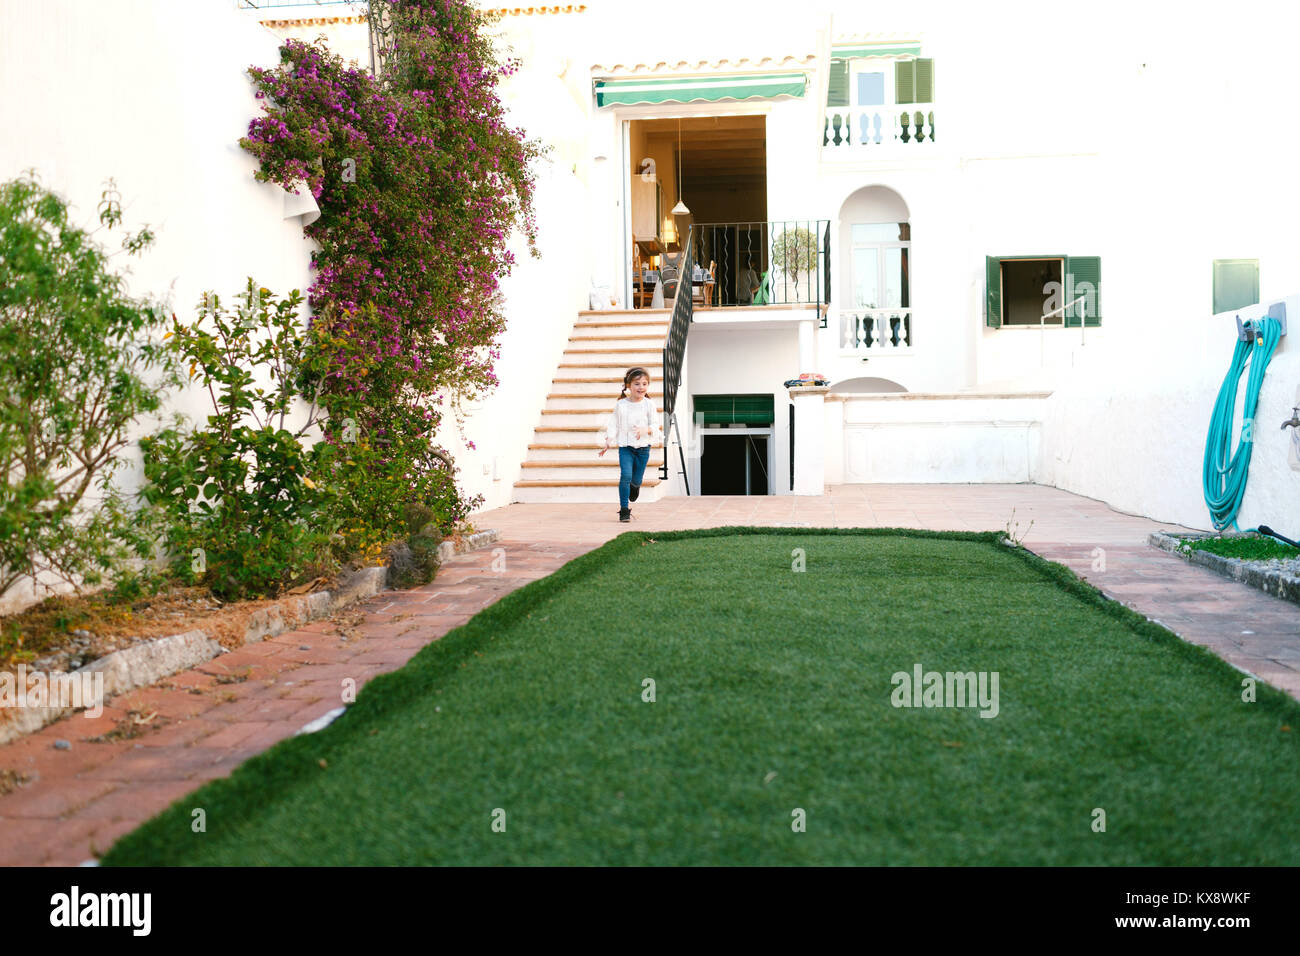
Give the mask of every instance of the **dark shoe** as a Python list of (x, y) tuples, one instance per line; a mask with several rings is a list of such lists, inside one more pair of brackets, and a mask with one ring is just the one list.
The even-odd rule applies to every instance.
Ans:
[(631, 517), (630, 509), (620, 509), (619, 514), (619, 522), (629, 522)]
[(639, 484), (631, 484), (629, 491), (629, 501), (634, 502), (638, 500), (641, 487)]

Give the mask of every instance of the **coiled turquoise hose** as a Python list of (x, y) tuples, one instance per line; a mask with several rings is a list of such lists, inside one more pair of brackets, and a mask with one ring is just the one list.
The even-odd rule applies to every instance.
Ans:
[[(1239, 338), (1235, 346), (1229, 370), (1219, 391), (1210, 422), (1203, 464), (1203, 495), (1215, 529), (1220, 531), (1230, 526), (1236, 530), (1236, 519), (1245, 491), (1253, 445), (1254, 417), (1266, 370), (1281, 336), (1281, 324), (1274, 318), (1261, 318), (1250, 323), (1255, 332), (1250, 341)], [(1241, 376), (1248, 363), (1249, 371), (1243, 408), (1243, 419), (1238, 446), (1233, 450), (1235, 404)]]

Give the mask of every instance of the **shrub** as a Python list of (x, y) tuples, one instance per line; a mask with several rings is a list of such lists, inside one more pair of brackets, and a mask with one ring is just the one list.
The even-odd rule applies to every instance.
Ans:
[[(372, 304), (354, 313), (339, 314), (332, 306), (315, 316), (309, 334), (311, 344), (301, 368), (299, 388), (317, 397), (326, 415), (322, 423), (326, 443), (330, 446), (327, 479), (333, 494), (331, 502), (345, 553), (374, 561), (383, 546), (406, 535), (408, 516), (412, 507), (429, 509), (431, 525), (444, 535), (481, 501), (481, 497), (465, 498), (457, 488), (450, 459), (434, 444), (437, 416), (422, 402), (404, 390), (399, 367), (369, 349), (370, 337), (384, 321)], [(376, 394), (402, 395), (389, 408), (377, 409), (372, 405)], [(351, 378), (369, 384), (370, 390), (345, 387)]]
[(192, 380), (206, 390), (213, 407), (204, 427), (191, 429), (179, 424), (141, 441), (147, 483), (142, 494), (161, 530), (170, 566), (180, 581), (204, 584), (223, 598), (274, 596), (284, 587), (334, 568), (330, 539), (336, 528), (331, 488), (324, 479), (335, 450), (327, 443), (316, 444), (307, 436), (318, 423), (319, 405), (311, 400), (303, 425), (292, 431), (288, 426), (300, 395), (297, 382), (312, 345), (301, 319), (302, 296), (296, 289), (284, 299), (249, 280), (235, 310), (226, 309), (217, 295), (205, 292), (194, 324), (174, 320), (170, 344)]
[[(45, 573), (78, 587), (95, 584), (122, 565), (134, 536), (132, 524), (113, 485), (132, 426), (140, 416), (159, 410), (164, 390), (175, 380), (167, 351), (154, 342), (165, 320), (159, 310), (127, 293), (123, 278), (110, 267), (109, 256), (90, 233), (71, 223), (66, 203), (39, 183), (33, 174), (0, 184), (0, 596), (23, 578)], [(99, 208), (100, 227), (109, 230), (121, 225), (120, 202), (110, 180)], [(137, 255), (153, 238), (147, 228), (123, 238), (123, 251)]]

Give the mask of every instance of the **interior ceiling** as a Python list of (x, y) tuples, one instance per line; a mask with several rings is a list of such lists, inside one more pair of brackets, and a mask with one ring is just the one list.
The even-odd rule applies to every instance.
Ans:
[[(681, 163), (684, 188), (724, 186), (759, 186), (766, 181), (766, 141), (765, 116), (689, 117), (681, 119)], [(675, 151), (679, 119), (655, 119), (642, 121), (647, 135), (670, 138)]]

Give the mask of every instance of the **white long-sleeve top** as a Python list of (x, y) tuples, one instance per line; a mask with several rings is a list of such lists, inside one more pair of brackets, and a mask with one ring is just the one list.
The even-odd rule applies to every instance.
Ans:
[[(604, 428), (604, 435), (611, 446), (621, 446), (646, 447), (654, 444), (657, 439), (662, 438), (662, 429), (659, 422), (659, 414), (654, 400), (647, 397), (638, 402), (632, 402), (625, 398), (619, 399), (614, 409), (607, 419)], [(641, 430), (641, 438), (634, 437), (634, 429), (639, 426)]]

